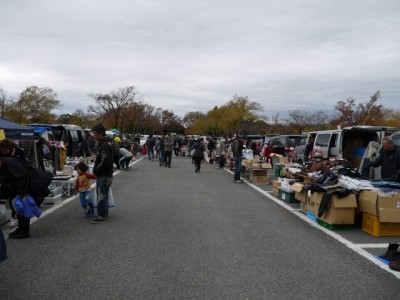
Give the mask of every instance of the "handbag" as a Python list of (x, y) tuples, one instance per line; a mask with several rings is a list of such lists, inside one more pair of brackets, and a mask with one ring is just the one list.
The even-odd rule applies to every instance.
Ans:
[(194, 155), (196, 151), (196, 149), (194, 148), (190, 151), (190, 155), (193, 156), (194, 156)]

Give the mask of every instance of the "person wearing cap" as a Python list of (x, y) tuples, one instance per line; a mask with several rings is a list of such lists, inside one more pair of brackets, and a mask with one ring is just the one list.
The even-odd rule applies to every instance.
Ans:
[(106, 136), (106, 129), (102, 124), (98, 124), (93, 127), (91, 131), (93, 136), (98, 143), (98, 149), (93, 169), (93, 174), (97, 175), (96, 184), (97, 206), (97, 216), (92, 219), (91, 224), (97, 224), (104, 223), (108, 215), (108, 198), (109, 190), (112, 184), (113, 176), (113, 140), (109, 137)]
[(232, 153), (235, 166), (234, 175), (234, 182), (237, 183), (242, 183), (241, 176), (242, 161), (243, 151), (243, 142), (240, 136), (236, 136), (232, 144)]

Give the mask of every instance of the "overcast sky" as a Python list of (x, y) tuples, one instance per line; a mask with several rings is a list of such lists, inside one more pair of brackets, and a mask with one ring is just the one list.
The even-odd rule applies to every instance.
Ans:
[(182, 117), (189, 111), (206, 111), (229, 102), (235, 94), (263, 104), (265, 116), (278, 111), (332, 109), (338, 101), (353, 97), (359, 102), (366, 102), (377, 90), (381, 91), (380, 105), (400, 111), (400, 0), (333, 0), (329, 1), (281, 0), (103, 0), (13, 0), (0, 2), (0, 87), (15, 98), (28, 86), (51, 87), (57, 94), (64, 108), (55, 114), (72, 113), (77, 109), (86, 110), (87, 106), (95, 103), (88, 97), (87, 93), (106, 93), (119, 88), (134, 85), (147, 104), (169, 110)]

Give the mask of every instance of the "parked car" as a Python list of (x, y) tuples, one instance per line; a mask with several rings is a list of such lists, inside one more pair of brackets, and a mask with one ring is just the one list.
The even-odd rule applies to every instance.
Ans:
[(309, 136), (312, 136), (308, 134), (303, 134), (305, 135), (302, 135), (298, 143), (298, 145), (294, 148), (295, 158), (296, 156), (296, 161), (301, 164), (305, 161), (304, 158), (304, 153), (306, 145), (308, 144)]
[[(380, 143), (382, 138), (386, 136), (389, 136), (399, 130), (399, 128), (382, 126), (354, 126), (341, 129), (310, 132), (307, 135), (307, 141), (311, 136), (315, 136), (313, 147), (313, 150), (321, 153), (324, 158), (333, 158), (344, 159), (346, 162), (346, 166), (357, 168), (360, 166), (365, 150), (370, 142), (373, 141)], [(297, 149), (296, 153), (301, 150)], [(301, 158), (298, 156), (297, 161)], [(304, 150), (303, 152), (303, 158), (304, 156)]]
[(300, 135), (280, 135), (273, 137), (267, 144), (267, 145), (264, 149), (264, 151), (263, 156), (268, 158), (269, 157), (271, 153), (275, 153), (280, 154), (284, 156), (287, 156), (298, 144), (302, 136)]

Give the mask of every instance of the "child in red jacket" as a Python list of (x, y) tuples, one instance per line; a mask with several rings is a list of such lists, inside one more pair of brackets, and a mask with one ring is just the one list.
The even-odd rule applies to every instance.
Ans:
[(78, 175), (75, 185), (75, 192), (78, 193), (79, 191), (80, 201), (81, 205), (84, 210), (85, 217), (89, 218), (94, 216), (94, 209), (92, 199), (90, 179), (96, 179), (96, 176), (94, 174), (88, 173), (88, 167), (85, 163), (81, 162), (75, 166), (75, 170), (77, 171)]

